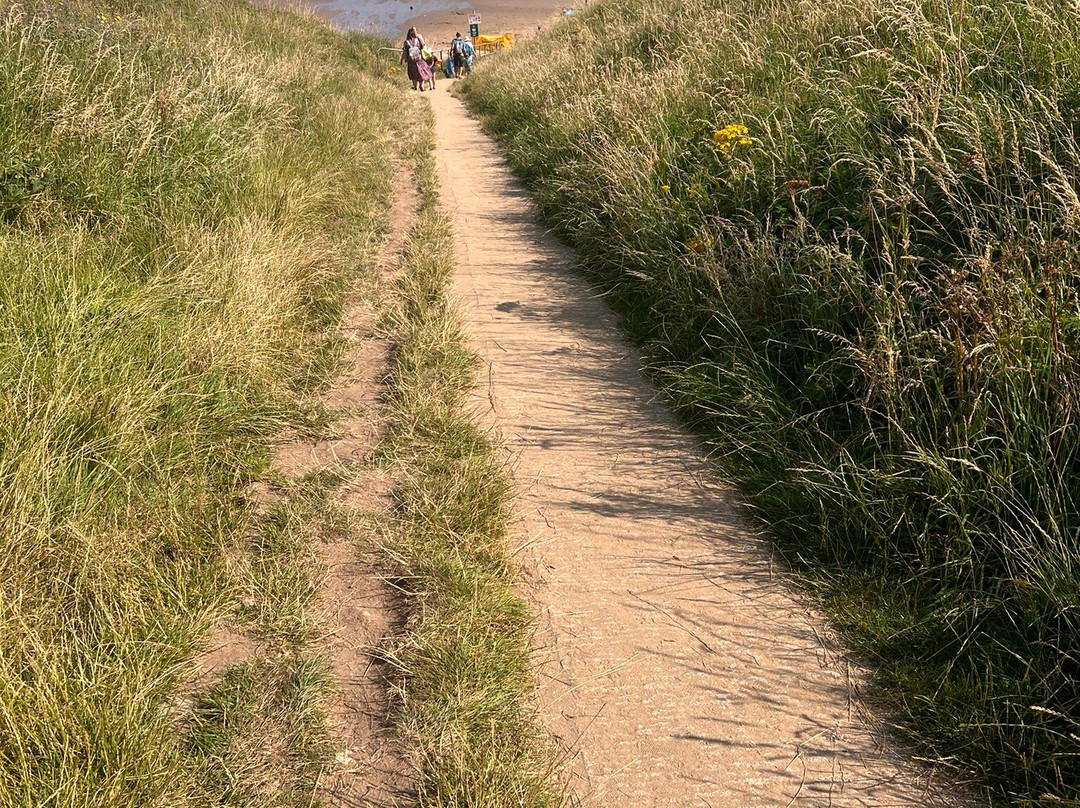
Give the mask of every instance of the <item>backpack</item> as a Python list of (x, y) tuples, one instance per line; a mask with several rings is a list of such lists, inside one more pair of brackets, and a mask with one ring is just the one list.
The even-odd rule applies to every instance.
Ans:
[(459, 39), (455, 39), (452, 44), (452, 51), (455, 56), (461, 56), (465, 55), (465, 44), (464, 40)]
[(422, 58), (422, 52), (419, 44), (409, 44), (412, 43), (416, 43), (416, 40), (410, 40), (407, 44), (408, 47), (407, 54), (408, 61), (413, 62), (419, 62)]

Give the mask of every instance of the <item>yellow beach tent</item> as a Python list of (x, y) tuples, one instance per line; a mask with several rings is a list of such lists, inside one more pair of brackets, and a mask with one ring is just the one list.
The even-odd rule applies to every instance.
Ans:
[(473, 40), (475, 48), (480, 51), (492, 51), (504, 49), (509, 50), (514, 46), (515, 39), (514, 34), (501, 34), (499, 35), (480, 35)]

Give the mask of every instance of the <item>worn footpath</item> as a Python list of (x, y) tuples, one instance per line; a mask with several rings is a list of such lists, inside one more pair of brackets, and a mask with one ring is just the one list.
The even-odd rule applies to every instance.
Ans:
[(512, 175), (494, 146), (443, 83), (428, 97), (435, 112), (442, 191), (456, 212), (460, 272), (455, 284), (476, 349), (486, 362), (483, 406), (510, 453), (521, 506), (517, 532), (539, 620), (537, 649), (544, 720), (568, 751), (573, 788), (587, 806), (925, 806), (946, 804), (935, 785), (915, 767), (900, 762), (858, 703), (859, 678), (807, 602), (783, 582), (768, 545), (738, 516), (733, 492), (717, 482), (694, 441), (678, 427), (641, 374), (640, 363), (602, 301), (574, 271), (573, 255), (540, 227), (526, 190)]

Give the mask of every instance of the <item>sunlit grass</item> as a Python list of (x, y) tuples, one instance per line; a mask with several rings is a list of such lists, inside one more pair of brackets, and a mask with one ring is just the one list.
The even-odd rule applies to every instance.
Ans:
[(370, 49), (294, 16), (254, 9), (243, 2), (24, 2), (0, 9), (0, 471), (0, 804), (30, 806), (206, 805), (223, 799), (221, 756), (195, 755), (180, 731), (177, 694), (211, 625), (237, 608), (244, 591), (223, 560), (253, 527), (243, 486), (266, 468), (267, 441), (284, 426), (303, 428), (311, 410), (301, 400), (324, 383), (340, 349), (335, 330), (350, 283), (370, 268), (380, 241), (394, 171), (390, 165), (398, 90), (369, 76)]
[(880, 691), (898, 708), (897, 720), (922, 755), (944, 760), (954, 779), (976, 775), (1002, 802), (1026, 805), (1080, 800), (1080, 457), (1075, 410), (1080, 390), (1080, 147), (1077, 142), (1080, 23), (1076, 10), (1040, 0), (800, 2), (744, 0), (611, 0), (597, 4), (478, 72), (463, 90), (533, 188), (546, 217), (578, 250), (586, 268), (621, 309), (679, 410), (701, 431), (801, 574), (820, 590), (859, 651), (877, 666)]

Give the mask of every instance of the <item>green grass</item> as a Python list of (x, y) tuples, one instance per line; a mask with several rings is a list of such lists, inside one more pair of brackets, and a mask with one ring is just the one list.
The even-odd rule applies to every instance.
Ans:
[[(853, 3), (740, 0), (604, 0), (478, 71), (462, 89), (534, 191), (545, 216), (577, 249), (584, 267), (621, 310), (676, 407), (705, 437), (803, 579), (819, 591), (857, 650), (876, 666), (878, 693), (893, 705), (897, 723), (919, 753), (951, 767), (950, 779), (976, 778), (1001, 805), (1080, 803), (1080, 453), (1076, 407), (1080, 394), (1080, 15), (1050, 0), (863, 0)], [(745, 125), (749, 142), (731, 142), (718, 132)]]
[(477, 357), (465, 346), (458, 317), (446, 292), (454, 268), (451, 222), (438, 208), (430, 155), (421, 156), (418, 182), (428, 191), (405, 247), (391, 327), (395, 346), (387, 397), (388, 432), (382, 450), (397, 479), (392, 517), (383, 528), (382, 544), (396, 567), (409, 616), (403, 633), (386, 651), (386, 658), (400, 680), (398, 721), (416, 769), (418, 804), (435, 808), (551, 807), (566, 804), (553, 745), (535, 726), (535, 683), (530, 667), (533, 616), (515, 590), (520, 577), (506, 547), (512, 489), (492, 442), (468, 413), (468, 399), (476, 384)]
[[(217, 620), (220, 635), (236, 656), (225, 669), (198, 681), (179, 715), (184, 756), (202, 775), (203, 800), (212, 805), (245, 806), (318, 806), (319, 788), (334, 770), (333, 756), (341, 748), (328, 719), (328, 706), (342, 683), (335, 681), (322, 639), (326, 631), (322, 585), (329, 571), (319, 549), (322, 543), (354, 536), (355, 518), (330, 497), (339, 484), (350, 476), (349, 469), (328, 466), (293, 481), (279, 477), (272, 489), (273, 501), (258, 509), (249, 523), (249, 536), (242, 550), (230, 553), (228, 611)], [(247, 638), (236, 655), (238, 632)]]
[(323, 658), (290, 653), (273, 659), (258, 656), (231, 666), (220, 681), (196, 699), (184, 741), (186, 757), (206, 775), (201, 787), (209, 804), (243, 806), (312, 806), (313, 796), (334, 747), (328, 732), (324, 703), (336, 684)]
[[(334, 334), (347, 289), (375, 263), (392, 183), (399, 88), (377, 79), (368, 42), (340, 37), (300, 17), (254, 9), (243, 3), (27, 2), (0, 10), (0, 349), (0, 805), (34, 806), (256, 804), (224, 781), (243, 761), (213, 749), (212, 712), (250, 692), (251, 676), (267, 683), (259, 698), (273, 712), (286, 700), (294, 706), (288, 727), (319, 725), (307, 695), (323, 691), (316, 661), (252, 662), (198, 702), (195, 737), (185, 737), (178, 699), (211, 626), (241, 609), (246, 582), (225, 559), (262, 525), (243, 497), (246, 485), (267, 470), (268, 442), (284, 428), (317, 429), (321, 416), (308, 402), (335, 366), (341, 342)], [(280, 519), (256, 562), (289, 555), (287, 514)], [(304, 587), (263, 575), (287, 612)], [(319, 746), (305, 732), (283, 731), (283, 748)]]
[(241, 594), (233, 622), (248, 634), (275, 647), (299, 650), (319, 639), (325, 629), (315, 618), (326, 570), (317, 548), (318, 542), (351, 535), (353, 526), (349, 514), (331, 499), (330, 493), (351, 476), (348, 468), (331, 466), (310, 473), (295, 481), (283, 480), (276, 487), (277, 500), (265, 507), (252, 521), (252, 537), (231, 566), (232, 580)]

